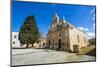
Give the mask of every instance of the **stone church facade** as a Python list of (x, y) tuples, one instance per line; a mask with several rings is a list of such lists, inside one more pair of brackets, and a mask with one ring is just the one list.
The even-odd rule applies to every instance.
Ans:
[(62, 20), (59, 20), (59, 16), (55, 13), (53, 20), (47, 35), (47, 48), (58, 50), (61, 50), (75, 52), (79, 52), (80, 48), (88, 46), (88, 40), (86, 36), (83, 32), (76, 28), (67, 21), (64, 19), (64, 16)]

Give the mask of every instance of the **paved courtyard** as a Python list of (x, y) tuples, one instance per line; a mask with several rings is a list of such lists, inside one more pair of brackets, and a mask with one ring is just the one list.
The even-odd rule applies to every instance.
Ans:
[(81, 55), (77, 55), (74, 53), (70, 53), (63, 51), (59, 51), (44, 49), (37, 49), (31, 48), (29, 49), (12, 49), (12, 66), (17, 65), (25, 65), (34, 64), (38, 64), (53, 63), (57, 63), (68, 62), (83, 61), (94, 61), (95, 59), (95, 57), (93, 56)]

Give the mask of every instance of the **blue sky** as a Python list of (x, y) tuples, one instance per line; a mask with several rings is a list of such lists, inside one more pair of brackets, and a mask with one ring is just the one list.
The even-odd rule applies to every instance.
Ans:
[(51, 4), (45, 3), (29, 2), (24, 2), (16, 1), (12, 1), (12, 31), (14, 32), (18, 32), (20, 30), (20, 26), (22, 25), (25, 20), (26, 17), (32, 15), (34, 15), (36, 20), (36, 22), (40, 32), (45, 35), (46, 33), (47, 35), (49, 27), (52, 22), (55, 11), (59, 16), (61, 20), (63, 16), (65, 17), (66, 21), (67, 21), (76, 27), (87, 32), (88, 32), (89, 35), (93, 35), (94, 34), (95, 18), (95, 6), (89, 6), (79, 5), (63, 4)]

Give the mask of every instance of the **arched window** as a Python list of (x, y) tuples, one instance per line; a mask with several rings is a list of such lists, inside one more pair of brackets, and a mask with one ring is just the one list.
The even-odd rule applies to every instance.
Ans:
[(15, 34), (14, 38), (18, 37), (16, 36)]
[(84, 42), (86, 42), (85, 36), (84, 38)]
[(12, 43), (15, 44), (15, 42)]
[(49, 39), (49, 47), (51, 43)]
[(61, 36), (61, 34), (58, 35)]
[(80, 42), (79, 37), (79, 35), (77, 35), (77, 39), (79, 43)]

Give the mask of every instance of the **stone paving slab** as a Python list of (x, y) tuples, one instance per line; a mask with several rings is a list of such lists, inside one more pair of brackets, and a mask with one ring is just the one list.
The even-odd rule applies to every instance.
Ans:
[(68, 62), (83, 61), (94, 61), (95, 59), (95, 57), (93, 56), (81, 55), (77, 55), (74, 53), (70, 53), (63, 51), (59, 51), (44, 49), (35, 49), (31, 48), (33, 49), (12, 49), (12, 65), (22, 65), (37, 64), (43, 64), (47, 63), (45, 64), (50, 63), (57, 63)]

